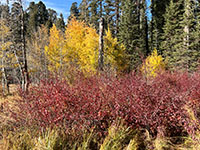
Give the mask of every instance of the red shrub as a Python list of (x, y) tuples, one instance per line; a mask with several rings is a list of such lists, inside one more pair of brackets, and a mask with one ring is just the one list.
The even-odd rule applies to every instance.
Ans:
[(58, 125), (69, 127), (87, 128), (93, 126), (98, 126), (101, 128), (106, 128), (108, 124), (117, 118), (125, 119), (130, 126), (138, 128), (146, 128), (152, 131), (154, 134), (158, 127), (163, 126), (169, 130), (173, 128), (175, 132), (184, 127), (188, 132), (195, 128), (190, 125), (188, 116), (184, 108), (187, 103), (195, 111), (199, 107), (200, 93), (200, 74), (197, 73), (192, 75), (187, 73), (165, 73), (148, 82), (138, 75), (132, 74), (122, 77), (120, 79), (102, 76), (95, 76), (87, 78), (82, 77), (76, 80), (73, 86), (64, 81), (57, 79), (51, 79), (44, 81), (38, 86), (31, 88), (28, 95), (22, 95), (22, 101), (18, 104), (22, 114), (26, 114), (24, 119), (26, 123), (30, 125), (35, 124), (44, 127)]

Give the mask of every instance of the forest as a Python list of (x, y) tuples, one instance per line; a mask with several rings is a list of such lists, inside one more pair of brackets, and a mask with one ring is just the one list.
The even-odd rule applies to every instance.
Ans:
[(7, 0), (0, 3), (0, 76), (1, 80), (0, 91), (0, 150), (107, 150), (200, 150), (200, 0), (83, 0), (79, 3), (74, 1), (71, 6), (68, 18), (45, 5), (42, 1), (36, 2), (32, 1), (25, 8), (25, 0)]

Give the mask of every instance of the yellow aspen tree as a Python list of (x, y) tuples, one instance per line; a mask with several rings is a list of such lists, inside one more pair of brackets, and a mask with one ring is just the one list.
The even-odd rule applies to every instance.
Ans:
[[(55, 67), (57, 72), (61, 65), (66, 67), (70, 66), (74, 66), (79, 69), (86, 74), (92, 74), (96, 72), (98, 67), (98, 53), (99, 41), (99, 37), (96, 31), (93, 27), (87, 25), (83, 22), (78, 21), (73, 17), (68, 24), (65, 31), (65, 36), (63, 37), (60, 31), (54, 25), (50, 31), (49, 45), (45, 47), (46, 53), (48, 58), (51, 63), (51, 68)], [(122, 71), (125, 67), (125, 47), (117, 42), (117, 39), (112, 37), (110, 30), (108, 30), (104, 38), (105, 42), (105, 54), (106, 60), (108, 65), (112, 66), (116, 71)], [(62, 60), (62, 63), (59, 61)], [(49, 70), (53, 71), (52, 69)]]
[(86, 31), (85, 38), (84, 38), (82, 50), (79, 53), (79, 63), (82, 69), (83, 70), (87, 72), (96, 72), (98, 61), (98, 34), (97, 34), (95, 29), (90, 27), (86, 27)]
[(61, 31), (57, 29), (55, 25), (53, 25), (53, 26), (50, 30), (49, 45), (47, 46), (45, 46), (45, 52), (47, 57), (49, 61), (49, 65), (48, 68), (49, 70), (54, 72), (54, 71), (58, 72), (62, 70), (62, 68), (65, 64), (66, 63), (64, 59), (65, 55), (65, 52), (63, 47), (64, 45), (64, 37)]
[(54, 24), (50, 30), (49, 45), (45, 47), (45, 51), (50, 64), (49, 66), (49, 70), (52, 71), (58, 71), (62, 70), (62, 73), (66, 73), (65, 74), (69, 73), (67, 68), (72, 67), (78, 68), (79, 69), (86, 74), (89, 73), (95, 73), (97, 68), (98, 58), (98, 35), (93, 27), (88, 26), (83, 22), (77, 21), (76, 19), (72, 18), (70, 22), (68, 24), (66, 28), (64, 36), (62, 35), (61, 31), (58, 30)]
[(104, 45), (105, 43), (104, 47), (105, 59), (105, 65), (109, 66), (117, 71), (117, 72), (122, 71), (126, 68), (126, 61), (125, 56), (126, 56), (125, 52), (125, 48), (123, 44), (119, 44), (117, 40), (117, 38), (113, 38), (112, 35), (112, 34), (109, 28), (108, 29), (106, 32), (106, 35), (104, 37)]
[(69, 62), (77, 63), (81, 64), (79, 62), (79, 54), (81, 50), (82, 52), (83, 43), (85, 36), (86, 35), (84, 35), (86, 31), (84, 27), (84, 23), (83, 22), (79, 22), (73, 18), (71, 18), (73, 19), (69, 22), (65, 31), (65, 44), (64, 48), (66, 49), (67, 53), (67, 58)]
[(154, 49), (154, 50), (150, 56), (148, 56), (142, 66), (141, 70), (143, 74), (147, 77), (154, 77), (159, 73), (165, 69), (165, 66), (166, 62), (165, 64), (164, 60), (160, 54), (159, 56), (156, 49)]
[(98, 59), (98, 34), (97, 34), (95, 29), (86, 25), (84, 22), (77, 21), (77, 20), (73, 18), (68, 25), (65, 32), (65, 47), (67, 54), (67, 59), (71, 62), (75, 63), (83, 72), (88, 73), (92, 73), (96, 72), (97, 65)]

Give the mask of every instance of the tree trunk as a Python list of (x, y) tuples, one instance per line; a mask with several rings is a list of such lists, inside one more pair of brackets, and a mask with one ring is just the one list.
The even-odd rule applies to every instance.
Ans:
[[(187, 24), (184, 28), (184, 33), (185, 31), (186, 35), (184, 38), (184, 44), (187, 48), (188, 50), (189, 44), (189, 27)], [(190, 13), (189, 15), (190, 11), (189, 13), (190, 9), (189, 3), (187, 3), (185, 7), (185, 12), (187, 17), (189, 17)]]
[(116, 22), (116, 30), (115, 28), (116, 32), (116, 35), (118, 35), (119, 31), (119, 24), (120, 14), (119, 10), (120, 12), (119, 7), (119, 0), (116, 0), (115, 4), (115, 8)]
[[(2, 93), (3, 93), (3, 95), (6, 95), (6, 90), (5, 87), (7, 85), (7, 80), (6, 79), (5, 67), (4, 67), (4, 54), (3, 54), (3, 58), (2, 58)], [(3, 52), (4, 53), (4, 52)]]
[(148, 33), (148, 25), (147, 16), (145, 16), (145, 41), (146, 47), (145, 45), (146, 49), (146, 55), (147, 57), (150, 53), (149, 46)]
[[(3, 95), (6, 95), (6, 89), (4, 88), (7, 86), (7, 88), (8, 95), (9, 93), (9, 85), (8, 87), (7, 84), (8, 85), (7, 77), (6, 73), (5, 68), (4, 58), (6, 57), (5, 54), (6, 56), (5, 52), (6, 54), (5, 50), (2, 49), (2, 58), (1, 62), (2, 70), (2, 89)], [(2, 43), (6, 42), (5, 41), (5, 40), (3, 36), (3, 33), (1, 39)], [(1, 21), (3, 21), (3, 16), (1, 13)]]
[(103, 71), (104, 63), (104, 52), (103, 47), (104, 49), (103, 45), (103, 41), (104, 31), (104, 19), (102, 18), (100, 19), (99, 28), (99, 58), (98, 63), (100, 72), (101, 71)]
[(18, 58), (17, 53), (15, 49), (14, 51), (15, 57), (17, 61), (18, 66), (19, 64), (19, 68), (21, 79), (20, 81), (19, 79), (20, 83), (21, 89), (23, 89), (24, 82), (24, 78), (22, 77), (24, 77), (23, 73), (23, 69), (22, 65), (19, 60), (19, 56)]
[[(190, 31), (190, 27), (187, 23), (185, 23), (184, 30), (183, 28), (185, 35), (183, 38), (184, 51), (186, 51), (188, 58), (187, 56), (187, 60), (185, 60), (187, 64), (186, 65), (189, 70), (190, 66), (190, 57), (189, 59), (190, 55), (190, 51), (189, 53), (190, 49), (190, 35), (189, 37)], [(190, 14), (191, 8), (190, 3), (192, 2), (189, 0), (185, 0), (185, 4), (184, 2), (185, 8), (185, 13), (184, 17), (185, 21), (186, 22), (189, 22), (190, 16), (191, 18)]]
[(5, 56), (5, 51), (3, 51), (3, 56), (1, 61), (2, 69), (2, 89), (3, 95), (6, 95), (6, 87), (7, 89), (7, 93), (9, 94), (10, 93), (8, 80), (7, 79), (7, 74), (5, 68), (5, 64), (4, 60)]
[(24, 80), (22, 86), (22, 90), (26, 92), (28, 92), (29, 82), (30, 82), (29, 79), (28, 69), (26, 53), (26, 48), (25, 33), (25, 29), (24, 16), (24, 12), (23, 7), (22, 0), (19, 0), (21, 7), (21, 21), (20, 19), (21, 23), (21, 35), (22, 43), (21, 47), (22, 45), (23, 61), (22, 75), (23, 74), (22, 80)]
[(154, 0), (152, 0), (151, 3), (152, 6), (151, 11), (152, 16), (151, 23), (151, 51), (153, 51), (154, 47), (154, 32), (153, 34), (154, 28), (154, 16), (155, 18), (154, 14), (155, 16), (154, 11), (154, 4), (155, 6)]
[(142, 0), (140, 0), (139, 3), (139, 20), (140, 30), (143, 30), (144, 29), (143, 25), (144, 21), (143, 23), (145, 15), (144, 5), (144, 1)]

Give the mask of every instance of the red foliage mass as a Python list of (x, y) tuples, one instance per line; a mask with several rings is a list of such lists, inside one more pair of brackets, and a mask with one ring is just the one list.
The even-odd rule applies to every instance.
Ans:
[(64, 126), (68, 128), (72, 128), (76, 127), (81, 128), (89, 128), (95, 126), (99, 126), (100, 128), (104, 128), (116, 119), (121, 118), (125, 120), (127, 124), (135, 128), (146, 128), (155, 133), (158, 128), (162, 126), (169, 130), (172, 129), (176, 132), (181, 128), (188, 132), (193, 132), (196, 128), (195, 124), (191, 126), (190, 120), (185, 108), (186, 104), (192, 109), (198, 117), (200, 97), (200, 74), (198, 73), (191, 74), (187, 73), (166, 73), (158, 76), (150, 81), (146, 81), (142, 76), (133, 74), (118, 78), (114, 78), (103, 76), (95, 76), (87, 78), (82, 77), (76, 80), (74, 84), (70, 85), (65, 81), (60, 80), (56, 78), (49, 79), (41, 82), (39, 86), (32, 87), (28, 95), (22, 95), (22, 99), (19, 104), (20, 112), (25, 115), (24, 122), (30, 125), (36, 124), (42, 127), (47, 127), (56, 125), (60, 126)]

